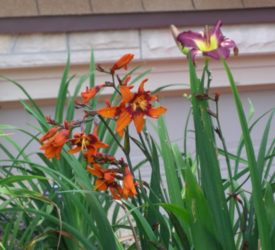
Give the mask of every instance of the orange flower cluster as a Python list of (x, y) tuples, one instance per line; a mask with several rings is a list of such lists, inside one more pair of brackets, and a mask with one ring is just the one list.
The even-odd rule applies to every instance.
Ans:
[(49, 130), (45, 135), (40, 138), (40, 142), (44, 144), (40, 147), (40, 149), (45, 151), (45, 156), (49, 159), (56, 157), (58, 159), (60, 159), (60, 155), (63, 147), (66, 142), (67, 142), (69, 135), (69, 130), (67, 129), (63, 129), (58, 127), (54, 127), (50, 129)]
[(157, 96), (151, 95), (150, 91), (144, 91), (144, 85), (147, 81), (147, 78), (140, 83), (137, 93), (132, 93), (131, 90), (132, 86), (120, 85), (120, 91), (122, 99), (119, 105), (114, 107), (108, 107), (98, 110), (97, 113), (102, 116), (106, 118), (113, 118), (117, 119), (116, 132), (121, 136), (123, 136), (124, 130), (130, 123), (132, 121), (133, 121), (137, 131), (139, 134), (141, 132), (144, 126), (144, 117), (147, 116), (154, 118), (158, 118), (161, 115), (166, 112), (165, 108), (161, 106), (157, 107), (152, 107), (152, 102), (157, 100)]
[[(118, 59), (110, 69), (106, 70), (99, 65), (96, 69), (112, 76), (112, 81), (117, 78), (119, 83), (117, 87), (114, 82), (106, 82), (91, 88), (87, 87), (85, 91), (81, 93), (82, 102), (76, 102), (79, 108), (85, 108), (85, 114), (82, 121), (64, 122), (64, 125), (60, 125), (49, 117), (45, 118), (53, 127), (49, 129), (47, 133), (41, 137), (40, 141), (42, 145), (40, 149), (44, 151), (45, 155), (48, 159), (55, 158), (59, 159), (64, 145), (67, 144), (69, 147), (68, 153), (73, 154), (82, 152), (87, 162), (87, 171), (95, 177), (95, 190), (104, 191), (109, 191), (114, 199), (126, 199), (137, 195), (136, 183), (130, 169), (123, 159), (119, 160), (110, 155), (101, 153), (100, 150), (108, 147), (108, 145), (101, 141), (97, 135), (97, 125), (96, 123), (94, 132), (89, 134), (85, 133), (82, 124), (88, 122), (87, 118), (92, 117), (90, 121), (94, 121), (94, 116), (99, 115), (104, 118), (116, 119), (116, 132), (121, 136), (123, 136), (125, 128), (133, 121), (138, 133), (142, 132), (145, 122), (145, 117), (157, 118), (167, 110), (161, 106), (154, 107), (154, 103), (158, 98), (143, 88), (148, 79), (143, 80), (140, 84), (136, 92), (132, 91), (133, 85), (130, 85), (131, 75), (127, 75), (121, 80), (117, 74), (115, 78), (116, 72), (121, 69), (127, 69), (128, 64), (135, 56), (129, 53)], [(121, 99), (115, 107), (108, 103), (107, 107), (96, 110), (91, 110), (89, 106), (89, 102), (101, 89), (107, 87), (113, 87), (120, 95)], [(75, 127), (81, 127), (81, 132), (71, 133)], [(105, 126), (109, 126), (106, 122)]]
[[(86, 170), (97, 178), (95, 182), (95, 188), (96, 190), (105, 191), (109, 189), (112, 195), (113, 199), (122, 199), (120, 198), (128, 199), (128, 197), (132, 197), (136, 195), (137, 195), (136, 186), (136, 182), (135, 184), (133, 176), (131, 173), (127, 165), (120, 167), (124, 169), (123, 173), (121, 173), (121, 169), (106, 169), (104, 168), (99, 164), (94, 163), (92, 167), (88, 165)], [(123, 182), (123, 186), (120, 185), (120, 182)]]

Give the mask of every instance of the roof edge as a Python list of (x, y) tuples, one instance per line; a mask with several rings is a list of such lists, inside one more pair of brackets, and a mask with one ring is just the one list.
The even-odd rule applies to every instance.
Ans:
[(275, 23), (275, 7), (270, 8), (261, 8), (214, 10), (192, 11), (157, 12), (133, 13), (105, 14), (73, 15), (18, 17), (0, 18), (0, 33), (16, 34), (25, 33), (36, 33), (77, 32), (92, 31), (138, 29), (146, 29), (167, 27), (171, 24), (182, 26), (196, 26), (208, 24), (213, 24), (220, 19), (227, 25), (238, 24)]

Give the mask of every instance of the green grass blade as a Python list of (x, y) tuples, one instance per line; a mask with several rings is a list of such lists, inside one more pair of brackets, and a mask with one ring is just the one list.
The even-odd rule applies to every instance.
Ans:
[(211, 210), (213, 221), (213, 225), (215, 225), (215, 233), (217, 234), (219, 241), (223, 248), (228, 250), (235, 249), (234, 239), (232, 225), (230, 218), (223, 188), (219, 162), (217, 156), (217, 148), (215, 142), (214, 131), (212, 121), (207, 111), (208, 109), (208, 104), (206, 100), (201, 100), (197, 98), (197, 94), (203, 94), (204, 90), (200, 81), (197, 77), (196, 71), (191, 58), (189, 55), (189, 73), (192, 98), (191, 96), (196, 139), (196, 148), (200, 166), (202, 187)]
[(182, 207), (183, 203), (181, 195), (181, 187), (179, 181), (176, 164), (174, 159), (170, 142), (167, 129), (164, 120), (161, 116), (158, 120), (158, 132), (160, 143), (161, 153), (163, 160), (165, 173), (170, 200), (170, 202), (171, 202)]
[(263, 250), (268, 250), (272, 249), (270, 240), (269, 235), (270, 230), (265, 209), (262, 208), (264, 207), (263, 200), (263, 194), (261, 184), (261, 178), (257, 164), (256, 160), (253, 146), (250, 135), (249, 130), (240, 98), (236, 85), (231, 72), (225, 60), (223, 60), (224, 66), (231, 88), (233, 95), (241, 126), (242, 130), (243, 136), (250, 172), (252, 187), (252, 197), (256, 215), (259, 232), (260, 237), (261, 241), (261, 245)]
[(260, 179), (262, 180), (264, 169), (266, 159), (265, 161), (265, 159), (267, 147), (269, 135), (270, 130), (271, 126), (271, 124), (275, 109), (274, 109), (272, 113), (270, 115), (265, 127), (261, 142), (258, 154), (257, 161), (258, 168), (260, 172)]
[(68, 81), (68, 76), (70, 68), (70, 55), (68, 55), (67, 61), (63, 74), (60, 85), (57, 98), (55, 113), (55, 120), (57, 123), (61, 123), (63, 120), (63, 116), (64, 108), (66, 100), (67, 92), (70, 81), (72, 79), (71, 77)]
[(2, 186), (6, 185), (10, 185), (10, 184), (22, 181), (30, 180), (35, 179), (43, 180), (47, 180), (47, 178), (40, 176), (27, 175), (25, 176), (9, 176), (2, 179), (0, 179), (0, 185)]
[(75, 111), (75, 100), (80, 91), (81, 87), (82, 87), (84, 82), (87, 80), (87, 76), (85, 75), (83, 76), (81, 76), (78, 82), (76, 87), (75, 88), (73, 95), (69, 98), (67, 111), (66, 118), (67, 121), (72, 121), (74, 117)]
[(89, 71), (89, 87), (91, 88), (95, 86), (95, 65), (94, 52), (95, 51), (91, 50), (90, 60)]

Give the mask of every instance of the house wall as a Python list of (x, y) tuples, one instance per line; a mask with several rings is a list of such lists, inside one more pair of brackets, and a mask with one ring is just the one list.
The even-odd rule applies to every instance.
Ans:
[[(143, 63), (143, 70), (150, 69), (148, 88), (152, 90), (168, 84), (179, 84), (165, 90), (160, 93), (162, 105), (167, 106), (169, 110), (165, 116), (171, 136), (172, 141), (179, 142), (183, 135), (183, 128), (190, 104), (182, 97), (183, 93), (188, 92), (188, 71), (186, 61), (177, 48), (168, 29), (146, 29), (117, 31), (52, 34), (0, 35), (0, 74), (8, 77), (20, 83), (40, 105), (47, 115), (53, 113), (55, 101), (62, 73), (69, 50), (71, 59), (71, 75), (76, 74), (70, 89), (72, 92), (81, 74), (87, 74), (91, 48), (93, 48), (96, 62), (106, 67), (110, 67), (115, 60), (125, 53), (135, 53), (135, 59), (133, 66)], [(248, 98), (250, 98), (255, 106), (255, 118), (274, 106), (275, 80), (275, 24), (259, 24), (257, 25), (236, 25), (224, 27), (224, 34), (235, 40), (239, 47), (240, 53), (238, 57), (233, 57), (228, 60), (240, 90), (246, 110), (248, 110)], [(228, 82), (221, 63), (211, 60), (210, 65), (213, 76), (212, 85), (215, 91), (219, 91), (221, 95), (220, 108), (222, 125), (225, 130), (225, 136), (228, 140), (229, 149), (235, 152), (240, 136), (240, 130)], [(10, 124), (23, 128), (30, 129), (28, 124), (32, 124), (32, 119), (21, 108), (18, 100), (25, 98), (21, 91), (6, 80), (0, 78), (0, 124)], [(260, 123), (253, 135), (256, 150), (260, 143), (260, 139), (264, 129), (264, 123)], [(24, 134), (12, 134), (19, 144), (24, 145), (28, 140)], [(97, 73), (96, 79), (97, 84), (108, 79), (102, 73)], [(141, 159), (141, 153), (134, 148), (134, 157), (136, 162)], [(193, 146), (192, 133), (190, 133), (189, 146), (193, 153)], [(38, 145), (30, 145), (30, 152), (38, 150)], [(203, 60), (199, 59), (196, 66), (201, 70)], [(8, 143), (0, 138), (1, 143)], [(198, 27), (189, 27), (193, 29), (198, 30)], [(107, 90), (103, 95), (109, 95)], [(143, 175), (148, 175), (147, 169)], [(274, 139), (274, 128), (272, 131)], [(138, 73), (142, 72), (141, 68)]]

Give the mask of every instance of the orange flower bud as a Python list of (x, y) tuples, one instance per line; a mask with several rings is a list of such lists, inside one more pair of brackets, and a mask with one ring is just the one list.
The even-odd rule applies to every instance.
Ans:
[(124, 68), (126, 70), (127, 70), (127, 66), (132, 59), (134, 58), (134, 54), (129, 53), (124, 55), (119, 59), (118, 59), (112, 67), (111, 69), (111, 73), (114, 74), (115, 71), (119, 69)]

